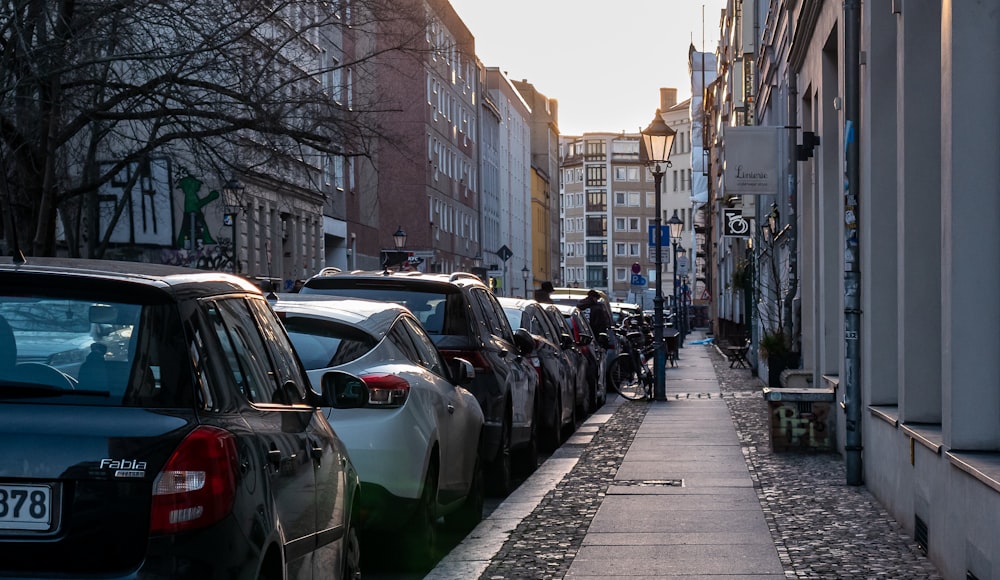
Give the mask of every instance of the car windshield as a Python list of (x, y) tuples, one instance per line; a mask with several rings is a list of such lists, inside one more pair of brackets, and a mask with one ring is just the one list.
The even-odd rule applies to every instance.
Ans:
[(337, 366), (356, 360), (373, 349), (377, 343), (374, 337), (350, 325), (307, 317), (288, 315), (283, 318), (285, 328), (301, 361), (307, 370), (323, 369)]
[(175, 311), (172, 307), (49, 296), (0, 296), (0, 400), (62, 404), (116, 405), (159, 407), (190, 403), (192, 397), (190, 375), (190, 361), (183, 361), (184, 346)]

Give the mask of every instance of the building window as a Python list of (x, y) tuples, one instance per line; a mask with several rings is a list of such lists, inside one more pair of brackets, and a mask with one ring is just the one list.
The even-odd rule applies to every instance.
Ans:
[(627, 243), (617, 242), (615, 245), (615, 256), (627, 256)]
[(640, 219), (637, 217), (628, 218), (628, 231), (639, 231), (639, 227)]
[(627, 268), (615, 268), (615, 278), (617, 282), (623, 282), (627, 280)]
[(627, 168), (622, 166), (614, 166), (614, 181), (626, 181), (628, 175)]
[(606, 193), (602, 190), (587, 190), (587, 200), (586, 211), (606, 211)]
[(607, 262), (607, 241), (586, 241), (586, 260), (589, 262)]
[(606, 142), (603, 140), (587, 140), (585, 143), (585, 161), (602, 161), (606, 160)]
[(607, 220), (605, 216), (588, 216), (586, 219), (586, 236), (603, 237), (607, 235)]
[(656, 201), (655, 192), (648, 192), (644, 195), (646, 195), (645, 208), (651, 208), (655, 209), (655, 203)]
[(637, 243), (629, 243), (629, 256), (639, 256), (641, 249), (641, 244)]
[(602, 165), (590, 165), (586, 167), (586, 186), (606, 186), (607, 179), (606, 178), (606, 166)]
[(627, 223), (626, 218), (620, 217), (616, 217), (614, 220), (614, 228), (616, 232), (622, 232), (627, 231)]

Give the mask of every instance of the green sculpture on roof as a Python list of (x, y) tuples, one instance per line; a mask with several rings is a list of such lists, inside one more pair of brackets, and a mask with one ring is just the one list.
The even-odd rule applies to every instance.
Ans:
[(220, 195), (218, 191), (212, 190), (203, 198), (198, 196), (203, 184), (199, 179), (188, 174), (178, 182), (178, 187), (184, 194), (184, 215), (181, 228), (177, 240), (177, 245), (182, 248), (187, 241), (200, 236), (203, 245), (216, 244), (207, 226), (202, 209), (206, 205), (217, 199)]

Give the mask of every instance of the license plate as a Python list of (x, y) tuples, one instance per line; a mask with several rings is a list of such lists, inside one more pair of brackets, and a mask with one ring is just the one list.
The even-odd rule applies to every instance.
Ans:
[(0, 483), (0, 529), (7, 530), (22, 530), (43, 531), (51, 529), (52, 517), (52, 488), (47, 485), (17, 485)]

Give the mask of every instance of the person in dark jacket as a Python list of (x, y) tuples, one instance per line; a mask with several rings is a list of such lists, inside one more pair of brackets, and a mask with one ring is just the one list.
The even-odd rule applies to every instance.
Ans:
[(552, 303), (551, 295), (554, 291), (554, 288), (551, 282), (547, 281), (541, 284), (541, 287), (534, 292), (534, 298), (537, 302), (544, 303)]
[(587, 296), (576, 304), (576, 307), (582, 311), (587, 311), (590, 325), (596, 336), (602, 333), (608, 333), (611, 323), (609, 311), (610, 309), (609, 305), (602, 301), (600, 293), (592, 289), (588, 291)]

